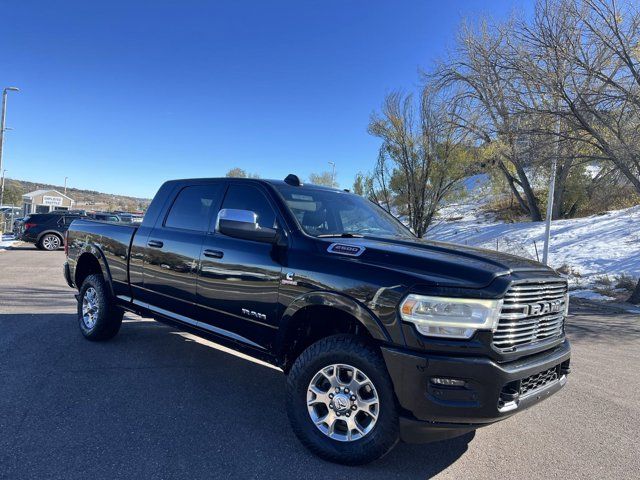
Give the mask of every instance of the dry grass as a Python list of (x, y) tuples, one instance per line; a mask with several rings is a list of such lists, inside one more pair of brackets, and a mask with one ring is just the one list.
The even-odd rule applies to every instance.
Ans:
[(624, 273), (616, 276), (616, 281), (615, 288), (619, 290), (623, 290), (631, 294), (635, 289), (638, 279), (637, 279), (630, 275)]
[(580, 272), (576, 270), (571, 266), (567, 264), (564, 264), (558, 268), (557, 271), (562, 274), (568, 276), (579, 278), (582, 276)]
[(527, 214), (512, 197), (503, 196), (501, 197), (496, 197), (482, 208), (484, 212), (494, 215), (497, 220), (507, 223), (513, 223), (517, 222), (528, 221), (529, 219)]

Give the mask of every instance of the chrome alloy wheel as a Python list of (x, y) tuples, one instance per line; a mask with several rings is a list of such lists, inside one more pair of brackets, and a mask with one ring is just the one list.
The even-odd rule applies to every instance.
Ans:
[(96, 291), (93, 287), (89, 287), (85, 292), (82, 301), (82, 319), (85, 326), (90, 331), (95, 325), (97, 321), (99, 310), (98, 300)]
[(57, 250), (60, 246), (60, 238), (55, 235), (48, 235), (43, 238), (42, 243), (45, 249), (48, 250)]
[(352, 366), (344, 364), (334, 364), (323, 368), (315, 374), (309, 385), (307, 395), (307, 407), (311, 419), (319, 430), (332, 439), (345, 442), (355, 441), (367, 435), (375, 426), (379, 413), (379, 398), (373, 382), (361, 371)]

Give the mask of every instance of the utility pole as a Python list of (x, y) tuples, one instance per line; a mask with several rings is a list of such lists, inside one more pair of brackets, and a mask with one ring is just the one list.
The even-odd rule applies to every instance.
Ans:
[(328, 164), (332, 166), (332, 185), (333, 187), (336, 183), (335, 174), (335, 162), (329, 161)]
[(548, 197), (547, 209), (545, 223), (545, 234), (543, 254), (543, 264), (548, 265), (548, 258), (550, 238), (550, 231), (553, 211), (553, 207), (555, 191), (555, 182), (558, 159), (560, 152), (560, 118), (559, 115), (556, 124), (556, 144), (555, 153), (552, 160), (551, 175)]
[(4, 205), (4, 199), (5, 181), (6, 169), (4, 169), (3, 171), (2, 169), (2, 174), (0, 188), (0, 206)]
[[(15, 87), (7, 87), (3, 89), (2, 98), (2, 104), (0, 118), (0, 172), (4, 171), (3, 170), (3, 154), (4, 138), (4, 134), (7, 129), (5, 125), (6, 119), (6, 105), (8, 92), (11, 91), (17, 92), (20, 90)], [(4, 188), (1, 189), (4, 191)], [(4, 181), (3, 184), (4, 187)]]
[(65, 196), (67, 192), (67, 182), (68, 178), (69, 177), (65, 176), (64, 187), (64, 192)]

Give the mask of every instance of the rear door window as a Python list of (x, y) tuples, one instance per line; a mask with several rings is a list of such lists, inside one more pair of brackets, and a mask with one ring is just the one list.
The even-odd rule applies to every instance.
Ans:
[(53, 215), (42, 214), (38, 214), (31, 217), (31, 221), (34, 223), (41, 224), (48, 224), (53, 221), (54, 222), (58, 220), (58, 217)]

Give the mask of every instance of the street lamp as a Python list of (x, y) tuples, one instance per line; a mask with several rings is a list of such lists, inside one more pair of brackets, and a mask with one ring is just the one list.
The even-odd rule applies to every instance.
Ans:
[(328, 164), (332, 166), (332, 186), (335, 186), (336, 182), (335, 177), (335, 162), (329, 161)]
[(560, 154), (560, 149), (559, 145), (560, 139), (560, 117), (558, 117), (555, 128), (557, 140), (556, 138), (555, 154), (552, 159), (551, 174), (549, 190), (547, 201), (547, 209), (545, 221), (544, 247), (543, 250), (543, 264), (548, 265), (549, 261), (550, 235), (553, 207), (555, 192), (555, 179), (557, 171), (557, 165)]
[(3, 154), (4, 136), (4, 132), (8, 129), (5, 127), (6, 117), (6, 104), (8, 92), (19, 92), (19, 89), (15, 87), (7, 87), (3, 89), (2, 98), (2, 107), (0, 117), (0, 173), (3, 169)]

